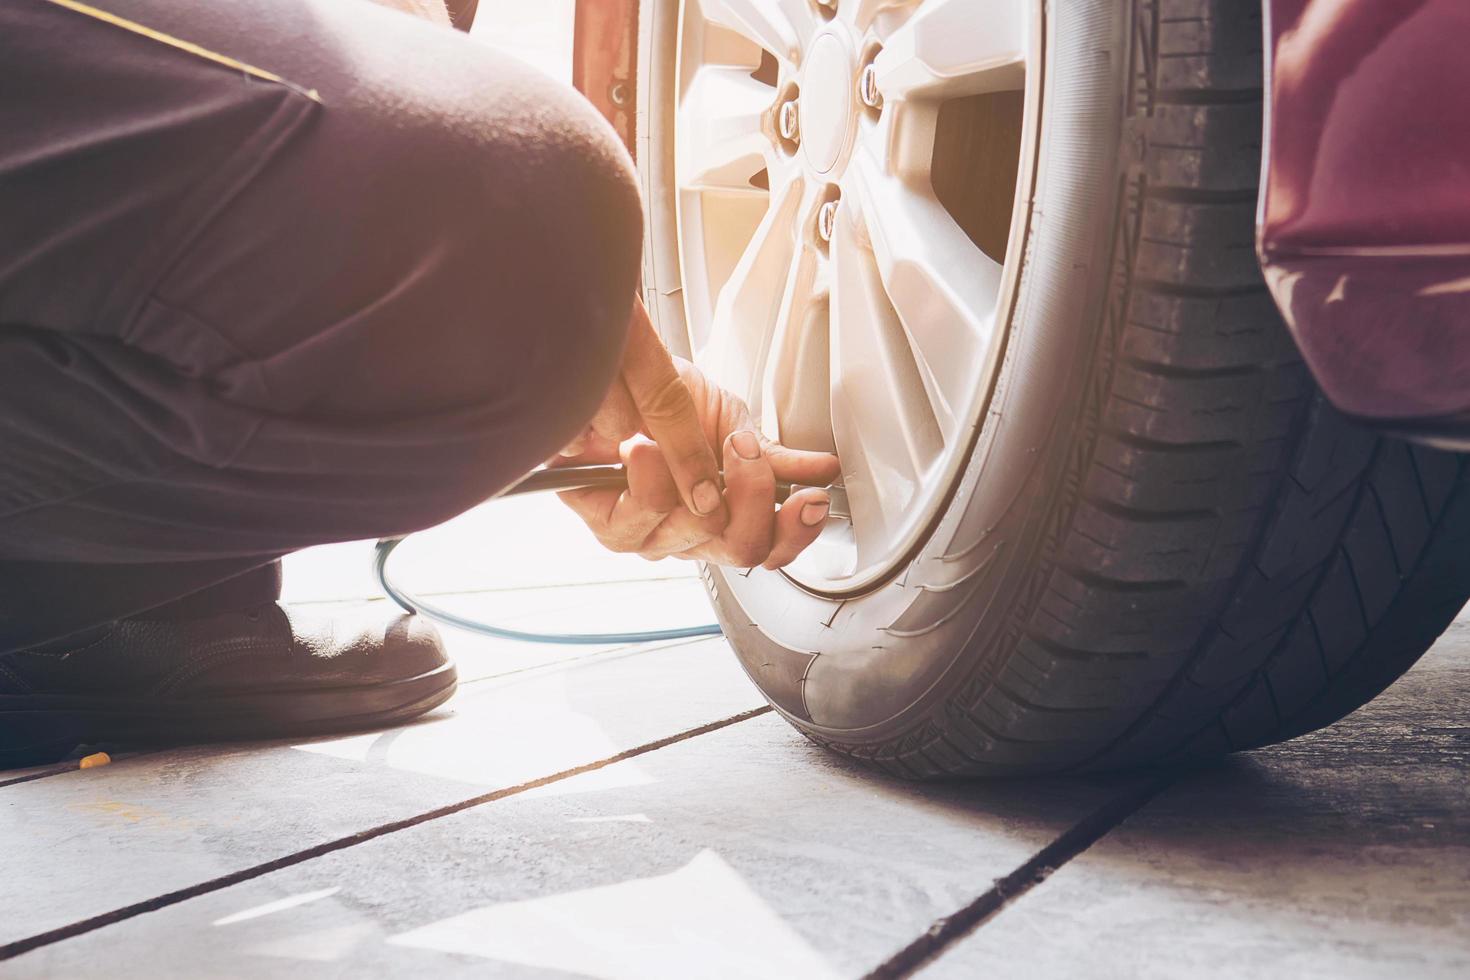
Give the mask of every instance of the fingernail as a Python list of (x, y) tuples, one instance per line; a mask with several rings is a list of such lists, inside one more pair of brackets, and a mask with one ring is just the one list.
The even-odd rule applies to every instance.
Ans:
[(800, 517), (803, 524), (809, 527), (818, 525), (826, 519), (829, 511), (829, 501), (818, 501), (808, 503), (803, 506)]
[(720, 504), (721, 496), (719, 489), (712, 480), (704, 480), (697, 484), (693, 489), (692, 497), (697, 513), (702, 516), (710, 514), (717, 510)]
[(742, 458), (748, 460), (760, 459), (761, 451), (758, 438), (754, 432), (747, 430), (741, 430), (731, 435), (731, 442), (737, 453)]

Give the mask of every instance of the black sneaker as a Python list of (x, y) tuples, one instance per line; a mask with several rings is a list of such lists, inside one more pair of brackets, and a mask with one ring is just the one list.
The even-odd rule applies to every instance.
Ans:
[(228, 739), (289, 737), (389, 726), (424, 713), (450, 698), (458, 679), (435, 629), (420, 617), (368, 610), (333, 617), (270, 604), (194, 619), (116, 621), (59, 642), (0, 656), (0, 768), (42, 764), (63, 758), (79, 745), (103, 742), (177, 743)]

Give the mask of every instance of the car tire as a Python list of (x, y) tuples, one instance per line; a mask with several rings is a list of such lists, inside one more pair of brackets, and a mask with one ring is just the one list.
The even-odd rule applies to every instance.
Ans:
[[(1261, 6), (1224, 0), (1080, 0), (1046, 5), (1039, 140), (1016, 294), (993, 389), (944, 512), (902, 569), (861, 595), (822, 595), (775, 571), (703, 570), (720, 622), (746, 670), (775, 708), (815, 742), (898, 775), (912, 778), (1089, 770), (1199, 760), (1278, 741), (1333, 722), (1383, 690), (1427, 649), (1470, 596), (1470, 496), (1463, 458), (1379, 436), (1334, 412), (1311, 381), (1263, 285), (1253, 246), (1262, 111)], [(670, 217), (677, 2), (644, 0), (640, 48), (639, 161), (648, 203), (647, 302), (671, 346), (687, 351), (689, 331)]]

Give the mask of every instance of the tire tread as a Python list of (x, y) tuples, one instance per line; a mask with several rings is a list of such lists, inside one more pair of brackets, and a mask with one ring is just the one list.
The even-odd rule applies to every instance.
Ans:
[(1461, 457), (1376, 436), (1338, 415), (1317, 392), (1267, 294), (1254, 254), (1254, 216), (1262, 96), (1260, 6), (1227, 0), (1143, 0), (1138, 4), (1139, 53), (1148, 77), (1132, 121), (1144, 139), (1136, 168), (1139, 241), (1122, 276), (1128, 311), (1114, 337), (1104, 331), (1097, 355), (1103, 399), (1083, 407), (1085, 452), (1076, 453), (1059, 508), (1059, 531), (1040, 559), (1051, 577), (1018, 611), (1014, 638), (998, 669), (975, 671), (934, 714), (901, 736), (876, 746), (823, 743), (904, 777), (1104, 768), (1195, 760), (1278, 741), (1329, 723), (1373, 697), (1417, 659), (1454, 617), (1470, 590), (1470, 474)]

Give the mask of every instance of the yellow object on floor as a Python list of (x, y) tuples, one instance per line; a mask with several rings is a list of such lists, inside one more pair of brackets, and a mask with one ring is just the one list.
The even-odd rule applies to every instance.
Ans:
[(86, 756), (81, 759), (79, 763), (79, 769), (87, 769), (105, 766), (109, 764), (112, 760), (110, 755), (105, 752), (98, 752)]

